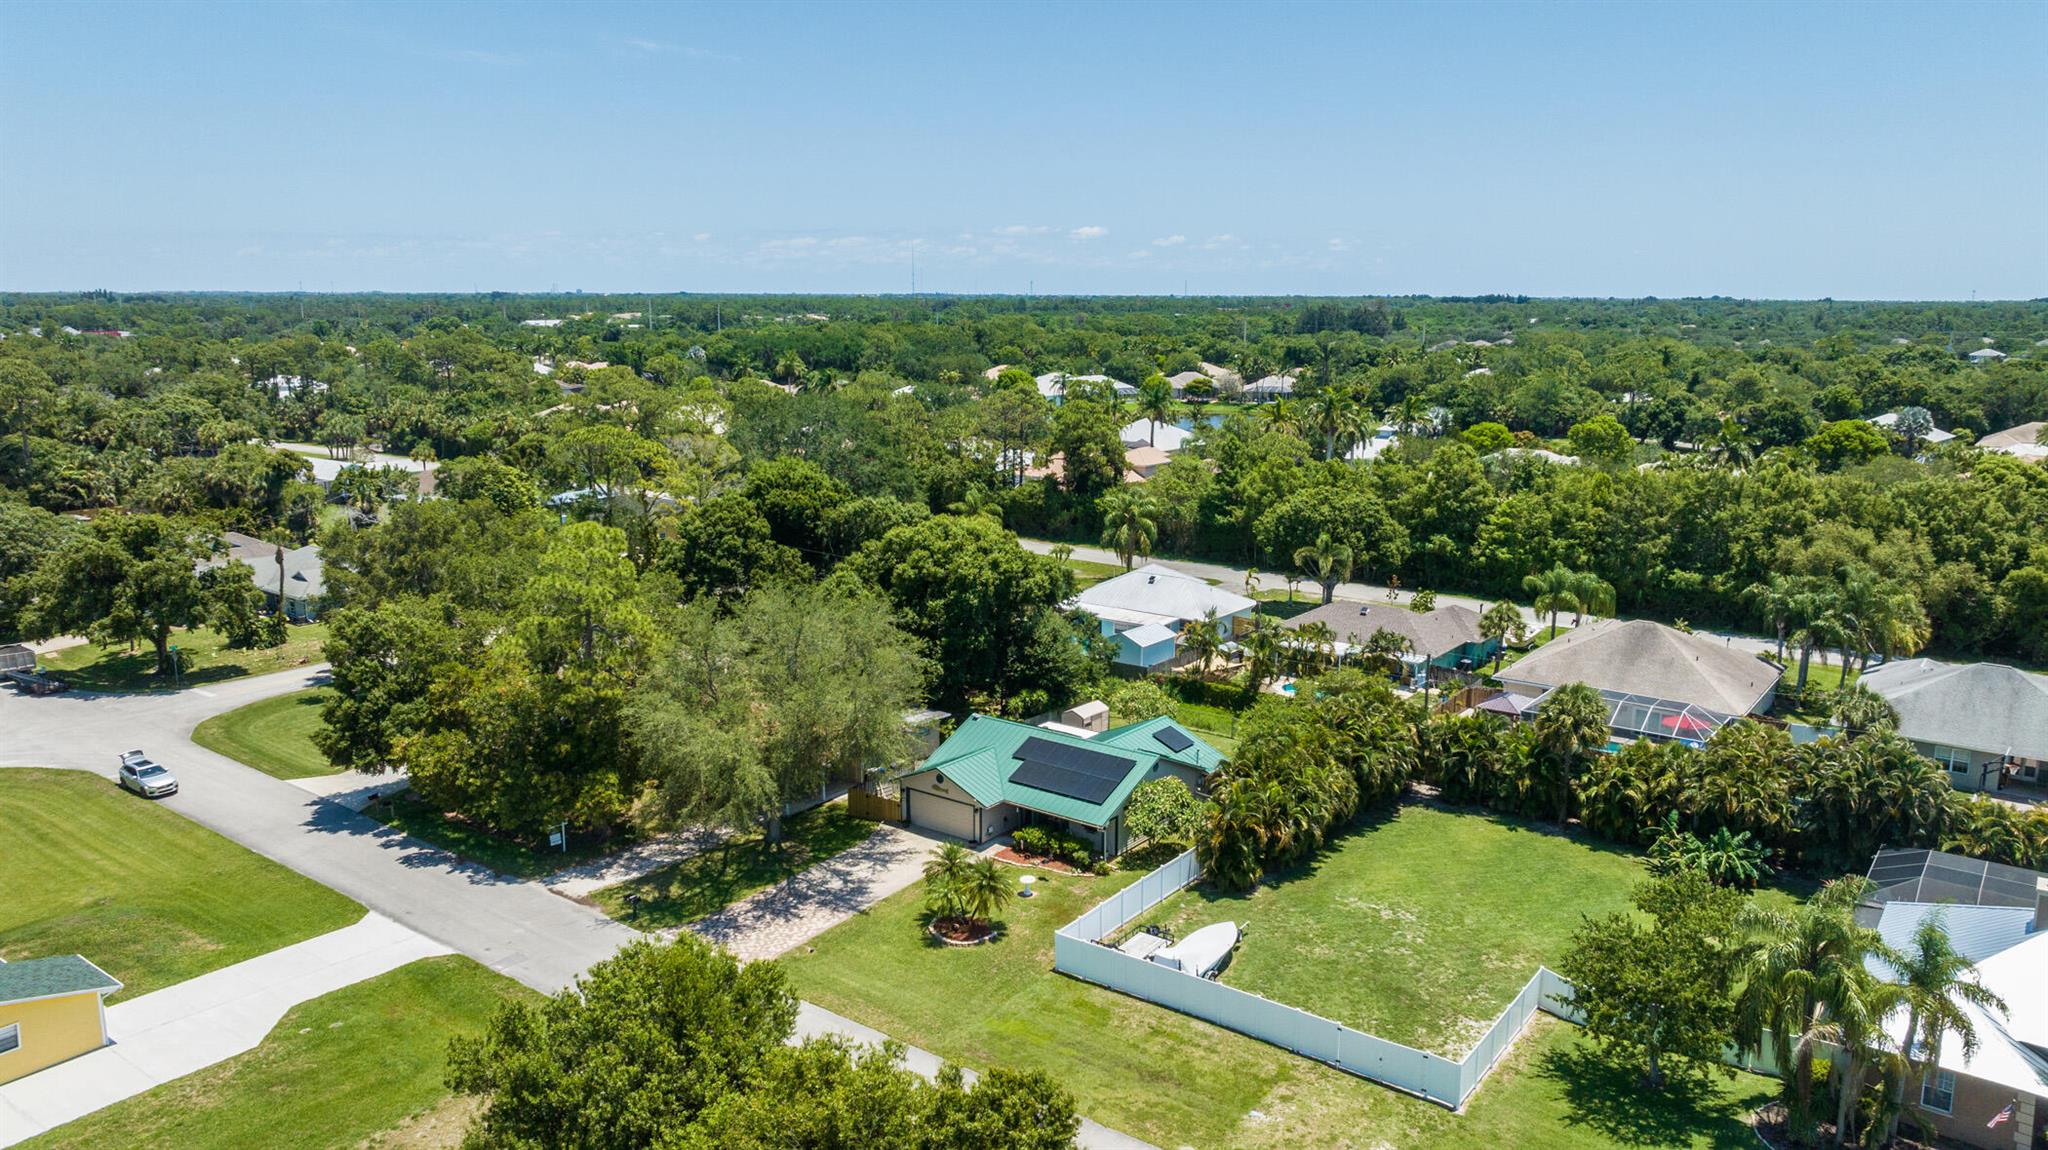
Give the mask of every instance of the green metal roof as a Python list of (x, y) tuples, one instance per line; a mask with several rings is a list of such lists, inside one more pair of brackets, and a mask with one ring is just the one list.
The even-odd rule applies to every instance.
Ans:
[[(1222, 765), (1226, 756), (1188, 729), (1169, 717), (1162, 716), (1113, 728), (1088, 740), (1092, 745), (1111, 746), (1149, 753), (1198, 769), (1205, 775), (1211, 773)], [(1169, 729), (1177, 731), (1189, 740), (1191, 745), (1181, 750), (1174, 750), (1154, 738), (1158, 732)]]
[(0, 963), (0, 1002), (12, 1002), (97, 991), (119, 990), (123, 985), (82, 956), (68, 955)]
[[(1121, 811), (1131, 792), (1145, 781), (1169, 774), (1169, 763), (1181, 764), (1206, 774), (1222, 763), (1223, 755), (1182, 728), (1192, 745), (1177, 753), (1150, 737), (1157, 730), (1178, 724), (1163, 718), (1125, 726), (1089, 739), (985, 715), (970, 715), (912, 775), (936, 770), (964, 790), (985, 808), (1004, 802), (1093, 826), (1104, 826)], [(1011, 782), (1020, 762), (1014, 756), (1025, 740), (1033, 737), (1128, 758), (1132, 766), (1114, 790), (1100, 803), (1092, 803)]]

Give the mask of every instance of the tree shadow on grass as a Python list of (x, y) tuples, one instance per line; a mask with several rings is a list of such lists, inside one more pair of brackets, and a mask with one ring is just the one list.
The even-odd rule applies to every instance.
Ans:
[(1569, 1109), (1563, 1120), (1567, 1126), (1584, 1127), (1616, 1143), (1631, 1146), (1689, 1146), (1702, 1137), (1713, 1150), (1737, 1150), (1754, 1146), (1754, 1133), (1744, 1119), (1746, 1113), (1768, 1100), (1768, 1090), (1748, 1095), (1726, 1089), (1721, 1080), (1671, 1079), (1661, 1092), (1647, 1090), (1637, 1067), (1610, 1064), (1584, 1044), (1545, 1053), (1533, 1069), (1536, 1074), (1555, 1080)]

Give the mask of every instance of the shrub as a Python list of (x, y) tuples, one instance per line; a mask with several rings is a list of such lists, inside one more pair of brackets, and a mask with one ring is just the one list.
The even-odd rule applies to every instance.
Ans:
[(1093, 863), (1093, 855), (1087, 844), (1074, 836), (1045, 827), (1033, 825), (1022, 828), (1013, 833), (1012, 838), (1017, 848), (1024, 853), (1051, 859), (1082, 868), (1088, 868)]

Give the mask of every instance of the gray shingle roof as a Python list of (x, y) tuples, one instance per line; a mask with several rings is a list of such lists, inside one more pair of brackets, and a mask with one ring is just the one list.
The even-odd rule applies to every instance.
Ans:
[[(249, 565), (253, 569), (252, 583), (269, 595), (279, 594), (279, 573), (276, 559), (277, 547), (263, 540), (237, 532), (225, 532), (221, 538), (228, 546), (226, 554), (202, 566), (216, 566), (238, 560)], [(309, 544), (301, 547), (284, 549), (284, 598), (296, 600), (319, 600), (324, 594), (324, 569), (317, 544)]]
[(0, 964), (0, 1002), (15, 1002), (86, 992), (119, 990), (123, 985), (81, 955), (39, 957)]
[(1461, 605), (1448, 605), (1423, 613), (1396, 606), (1332, 602), (1297, 616), (1289, 622), (1294, 627), (1317, 623), (1328, 625), (1341, 641), (1357, 646), (1363, 644), (1376, 630), (1385, 629), (1407, 637), (1415, 654), (1434, 658), (1466, 644), (1480, 642), (1479, 613)]
[(1750, 713), (1774, 690), (1781, 674), (1779, 667), (1718, 640), (1684, 633), (1648, 620), (1597, 620), (1563, 634), (1498, 674), (1500, 681), (1549, 688), (1578, 681), (1602, 689), (1679, 701), (1738, 716)]
[(1917, 741), (2035, 759), (2048, 759), (2048, 678), (1993, 663), (1953, 664), (1921, 658), (1892, 662), (1864, 674), (1859, 681), (1888, 700), (1900, 714), (1899, 733)]

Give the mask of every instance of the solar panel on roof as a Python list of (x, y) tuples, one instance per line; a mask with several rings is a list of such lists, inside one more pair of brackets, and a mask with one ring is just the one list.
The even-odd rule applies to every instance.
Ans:
[(1132, 760), (1032, 736), (1025, 741), (1013, 755), (1020, 763), (1010, 776), (1010, 782), (1093, 804), (1100, 804), (1113, 793), (1136, 763)]
[(1193, 746), (1193, 740), (1176, 728), (1170, 727), (1164, 727), (1153, 733), (1154, 740), (1176, 752), (1183, 751)]

